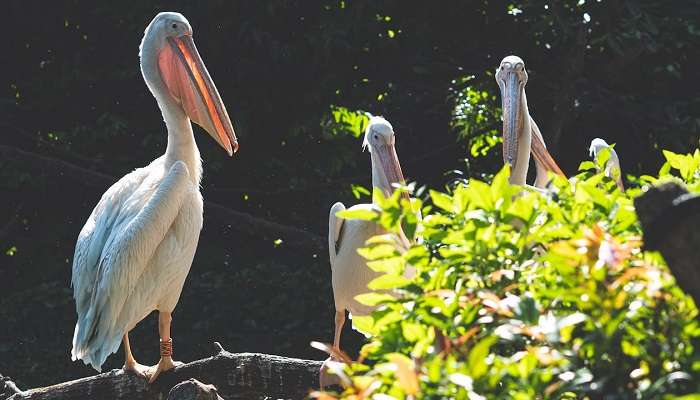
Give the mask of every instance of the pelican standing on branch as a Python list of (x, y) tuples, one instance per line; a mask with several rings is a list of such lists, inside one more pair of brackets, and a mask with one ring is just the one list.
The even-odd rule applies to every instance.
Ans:
[[(108, 189), (92, 212), (78, 237), (72, 269), (72, 283), (78, 318), (73, 337), (72, 360), (79, 359), (99, 371), (106, 358), (118, 350), (121, 341), (124, 345), (125, 359), (123, 369), (148, 377), (152, 383), (161, 372), (174, 368), (176, 364), (172, 359), (171, 314), (177, 303), (195, 253), (203, 220), (203, 200), (199, 189), (202, 172), (200, 155), (194, 139), (191, 121), (201, 126), (231, 155), (238, 149), (237, 139), (223, 102), (193, 42), (191, 25), (180, 13), (159, 13), (147, 27), (140, 48), (140, 65), (144, 80), (157, 101), (167, 128), (168, 140), (166, 152), (147, 166), (129, 173)], [(159, 311), (160, 361), (156, 366), (148, 368), (137, 363), (130, 350), (128, 332), (154, 309)]]
[[(352, 315), (369, 315), (375, 308), (356, 302), (355, 296), (369, 292), (367, 284), (381, 274), (368, 268), (366, 261), (356, 250), (366, 246), (366, 241), (374, 236), (387, 233), (382, 227), (373, 221), (359, 220), (345, 220), (335, 215), (346, 208), (342, 203), (338, 202), (331, 207), (329, 218), (329, 252), (332, 275), (332, 283), (335, 307), (335, 331), (333, 344), (336, 349), (340, 349), (340, 338), (345, 319), (346, 310)], [(391, 196), (397, 185), (405, 185), (404, 179), (395, 148), (395, 136), (393, 128), (389, 122), (380, 117), (372, 117), (365, 132), (363, 146), (368, 148), (371, 156), (372, 186), (386, 197)], [(379, 205), (373, 204), (359, 204), (352, 206), (350, 210), (364, 209), (369, 210), (377, 209)], [(400, 195), (410, 200), (406, 191)]]
[[(366, 246), (366, 241), (374, 236), (387, 233), (382, 227), (373, 221), (346, 219), (338, 217), (337, 213), (346, 209), (342, 203), (338, 202), (330, 208), (328, 243), (332, 277), (332, 284), (335, 308), (335, 326), (333, 348), (339, 352), (341, 334), (345, 321), (346, 310), (353, 316), (364, 316), (370, 314), (375, 308), (358, 302), (354, 296), (371, 292), (367, 285), (381, 274), (372, 270), (367, 265), (367, 261), (356, 251)], [(395, 133), (390, 123), (381, 117), (372, 117), (365, 131), (363, 147), (368, 148), (371, 156), (372, 189), (380, 191), (385, 197), (391, 196), (397, 186), (405, 184), (395, 147)], [(322, 365), (320, 373), (320, 381), (321, 389), (333, 381), (326, 373), (327, 362), (332, 361), (332, 356)], [(348, 210), (375, 210), (380, 207), (376, 204), (356, 204)], [(414, 268), (406, 266), (405, 276), (410, 277), (414, 274)], [(410, 201), (408, 194), (404, 190), (400, 196)], [(402, 233), (399, 240), (408, 242)]]
[(550, 171), (562, 176), (565, 176), (546, 148), (543, 137), (534, 119), (530, 116), (525, 91), (528, 76), (521, 58), (512, 55), (504, 58), (496, 72), (495, 77), (501, 92), (503, 115), (503, 152), (504, 162), (510, 164), (511, 169), (510, 184), (525, 185), (531, 152), (534, 157), (537, 170), (535, 186), (539, 188), (545, 187), (547, 183), (547, 173)]

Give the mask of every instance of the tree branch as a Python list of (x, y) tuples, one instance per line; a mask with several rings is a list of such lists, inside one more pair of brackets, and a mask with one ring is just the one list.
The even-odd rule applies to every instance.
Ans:
[[(212, 224), (225, 224), (245, 235), (260, 237), (271, 239), (283, 238), (286, 244), (309, 247), (318, 252), (325, 252), (327, 244), (325, 239), (320, 236), (302, 229), (273, 222), (241, 212), (230, 209), (222, 205), (208, 201), (204, 201), (204, 212), (205, 220)], [(21, 170), (37, 172), (58, 180), (69, 179), (78, 185), (96, 188), (104, 190), (118, 180), (114, 177), (97, 171), (87, 169), (59, 159), (22, 150), (12, 146), (0, 145), (0, 162), (10, 164)]]
[(15, 394), (22, 393), (22, 392), (11, 379), (11, 378), (0, 375), (0, 400), (6, 399)]
[(205, 385), (195, 379), (191, 379), (178, 384), (171, 389), (168, 395), (167, 400), (223, 400), (218, 394), (218, 392), (213, 385)]
[[(228, 353), (217, 342), (218, 353), (211, 357), (186, 364), (165, 373), (153, 384), (149, 385), (145, 379), (132, 374), (126, 374), (121, 370), (116, 370), (43, 388), (33, 389), (12, 395), (6, 400), (63, 400), (83, 398), (123, 400), (159, 400), (167, 398), (201, 398), (199, 397), (175, 397), (171, 391), (183, 391), (182, 382), (194, 379), (214, 385), (218, 394), (227, 399), (291, 398), (300, 399), (306, 397), (312, 388), (318, 387), (318, 376), (322, 362), (254, 353)], [(199, 384), (200, 389), (208, 387)]]
[(700, 305), (700, 268), (697, 262), (697, 250), (700, 246), (700, 231), (696, 228), (700, 222), (700, 195), (688, 193), (684, 186), (675, 182), (667, 182), (651, 189), (634, 200), (635, 207), (644, 235), (644, 245), (646, 249), (660, 251), (667, 263), (679, 286), (694, 299), (695, 303)]

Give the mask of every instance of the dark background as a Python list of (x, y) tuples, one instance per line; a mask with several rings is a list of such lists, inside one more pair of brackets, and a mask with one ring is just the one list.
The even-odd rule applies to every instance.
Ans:
[[(500, 168), (500, 98), (492, 73), (506, 54), (517, 54), (525, 60), (529, 75), (527, 90), (531, 113), (541, 128), (550, 150), (567, 174), (574, 174), (592, 138), (600, 136), (616, 144), (626, 174), (654, 173), (660, 166), (662, 148), (684, 153), (697, 148), (700, 133), (700, 7), (696, 1), (429, 1), (144, 1), (103, 3), (75, 1), (3, 1), (0, 103), (0, 373), (14, 377), (22, 388), (44, 385), (95, 373), (69, 357), (75, 316), (69, 273), (77, 234), (103, 192), (120, 177), (163, 153), (167, 136), (158, 107), (139, 74), (138, 47), (145, 27), (158, 11), (180, 11), (192, 22), (196, 44), (225, 102), (241, 143), (241, 151), (231, 159), (199, 128), (196, 135), (204, 161), (205, 224), (195, 260), (173, 319), (176, 359), (191, 360), (212, 354), (211, 342), (218, 340), (229, 351), (253, 351), (319, 359), (325, 356), (307, 345), (310, 340), (332, 340), (332, 295), (325, 243), (328, 207), (337, 200), (353, 204), (351, 184), (370, 185), (369, 156), (361, 151), (361, 139), (331, 121), (331, 105), (383, 115), (395, 126), (398, 153), (407, 179), (438, 189), (460, 172), (470, 176), (489, 175)], [(150, 364), (157, 361), (157, 321), (152, 314), (133, 331), (131, 341), (138, 361)], [(354, 353), (363, 339), (346, 327), (343, 346)], [(121, 352), (106, 362), (105, 369), (122, 366)], [(270, 222), (304, 231), (284, 230)]]

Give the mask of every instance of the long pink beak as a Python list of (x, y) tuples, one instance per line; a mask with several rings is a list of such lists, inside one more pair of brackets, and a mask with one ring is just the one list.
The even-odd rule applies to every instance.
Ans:
[(180, 102), (187, 116), (194, 122), (204, 129), (231, 155), (238, 150), (238, 143), (233, 127), (222, 100), (198, 52), (191, 36), (186, 34), (181, 36), (167, 38), (168, 45), (161, 49), (158, 59), (158, 63), (161, 75), (171, 95)]
[[(392, 143), (380, 146), (376, 148), (383, 171), (390, 185), (398, 184), (401, 185), (405, 185), (405, 181), (392, 138)], [(408, 193), (403, 191), (400, 196), (410, 201)], [(393, 193), (385, 193), (385, 196), (389, 196)]]
[(513, 72), (509, 72), (505, 80), (501, 83), (503, 116), (503, 151), (504, 163), (510, 164), (511, 168), (516, 168), (518, 149), (521, 135), (524, 129), (524, 120), (523, 111), (521, 105), (522, 89), (519, 83), (517, 75)]

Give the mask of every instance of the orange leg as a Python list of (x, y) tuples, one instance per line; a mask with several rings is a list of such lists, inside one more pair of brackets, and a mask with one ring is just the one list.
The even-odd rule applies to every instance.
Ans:
[(159, 324), (160, 346), (161, 357), (159, 363), (155, 366), (150, 374), (149, 383), (154, 382), (160, 374), (182, 364), (182, 363), (173, 361), (172, 356), (172, 339), (170, 335), (170, 331), (172, 319), (171, 313), (167, 312), (159, 312)]
[(340, 351), (340, 339), (346, 316), (345, 315), (345, 310), (340, 311), (336, 311), (335, 316), (335, 327), (334, 340), (333, 344), (336, 349)]
[(146, 377), (149, 368), (145, 366), (138, 363), (133, 356), (131, 350), (129, 341), (128, 332), (123, 335), (123, 344), (125, 355), (125, 362), (123, 368), (124, 372), (132, 372), (142, 377)]

